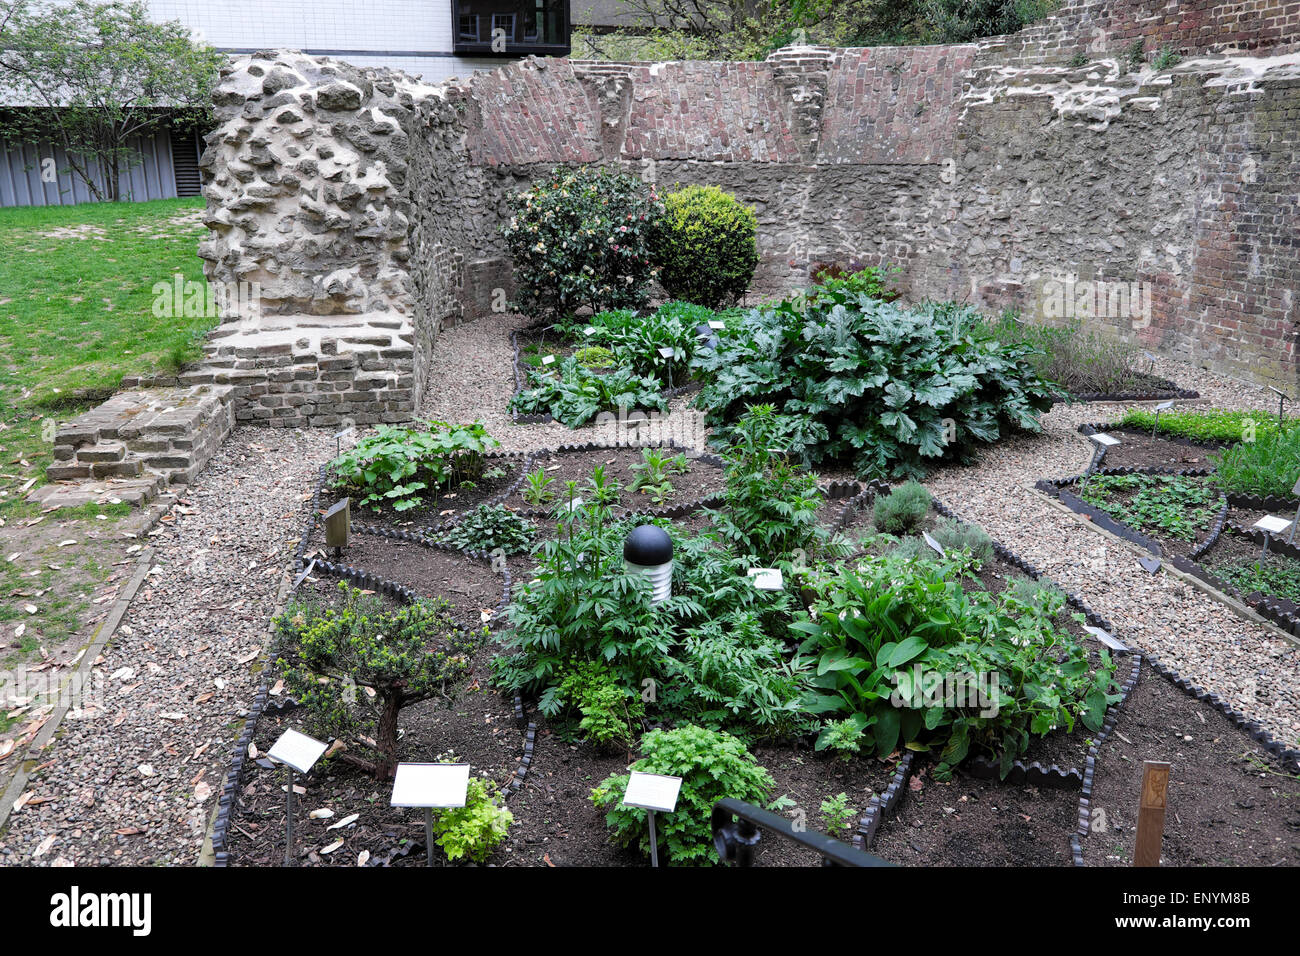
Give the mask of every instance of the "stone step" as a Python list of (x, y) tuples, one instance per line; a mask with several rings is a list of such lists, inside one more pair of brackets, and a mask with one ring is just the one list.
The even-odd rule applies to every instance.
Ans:
[(101, 463), (120, 462), (126, 457), (127, 447), (122, 442), (100, 442), (93, 445), (84, 445), (76, 450), (75, 456), (77, 463)]
[(171, 384), (155, 388), (144, 387), (126, 390), (57, 429), (54, 444), (54, 461), (45, 471), (51, 481), (93, 482), (112, 479), (148, 482), (156, 478), (160, 486), (189, 483), (203, 468), (234, 425), (234, 386), (222, 384), (176, 384), (174, 378)]
[(143, 507), (161, 494), (164, 487), (164, 481), (160, 475), (147, 475), (142, 477), (130, 479), (85, 480), (72, 484), (53, 483), (37, 488), (28, 496), (28, 500), (39, 504), (43, 510), (65, 507), (78, 507), (91, 503), (103, 505), (125, 503), (137, 507)]

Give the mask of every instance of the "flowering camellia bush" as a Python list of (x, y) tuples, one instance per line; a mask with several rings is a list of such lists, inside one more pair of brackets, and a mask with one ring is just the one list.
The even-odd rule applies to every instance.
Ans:
[(512, 217), (502, 231), (513, 262), (518, 295), (513, 307), (536, 318), (561, 319), (588, 305), (594, 312), (623, 308), (638, 308), (647, 302), (650, 282), (659, 274), (652, 262), (650, 240), (665, 209), (653, 187), (623, 172), (585, 168), (556, 171), (550, 179), (536, 184), (510, 201)]

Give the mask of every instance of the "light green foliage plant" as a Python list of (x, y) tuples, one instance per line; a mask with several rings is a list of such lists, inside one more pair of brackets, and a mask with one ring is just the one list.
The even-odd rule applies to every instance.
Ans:
[(847, 794), (842, 792), (834, 796), (824, 799), (821, 803), (819, 809), (828, 834), (834, 836), (842, 832), (846, 837), (852, 828), (853, 822), (859, 815), (859, 810), (849, 805)]
[(465, 859), (480, 863), (486, 861), (499, 844), (503, 842), (514, 819), (513, 814), (502, 805), (494, 784), (479, 777), (471, 777), (468, 783), (466, 805), (462, 807), (435, 811), (433, 815), (433, 830), (435, 843), (443, 850), (450, 861)]
[[(1187, 541), (1195, 541), (1200, 534), (1207, 530), (1218, 508), (1219, 492), (1206, 480), (1191, 476), (1176, 476), (1141, 474), (1113, 475), (1089, 475), (1078, 491), (1079, 497), (1140, 530), (1155, 531)], [(1120, 496), (1131, 492), (1132, 496), (1125, 500)]]
[(732, 545), (739, 554), (752, 556), (767, 564), (813, 553), (826, 544), (829, 536), (816, 517), (824, 496), (817, 487), (817, 475), (800, 470), (784, 450), (801, 424), (797, 419), (777, 414), (772, 405), (758, 405), (748, 408), (732, 433), (732, 444), (724, 451), (726, 484), (723, 508), (708, 512), (720, 537)]
[(524, 499), (528, 504), (541, 508), (555, 499), (556, 491), (551, 487), (556, 479), (547, 475), (545, 468), (539, 467), (526, 475), (522, 493)]
[[(725, 732), (689, 725), (670, 730), (652, 730), (641, 739), (641, 758), (631, 765), (631, 770), (683, 777), (675, 813), (659, 815), (657, 830), (673, 865), (697, 865), (715, 862), (710, 823), (711, 808), (720, 798), (729, 797), (761, 805), (771, 796), (774, 785), (772, 778), (738, 739)], [(617, 842), (650, 853), (646, 812), (622, 806), (629, 776), (622, 774), (612, 775), (591, 791), (592, 803), (606, 813), (606, 820)]]
[(1292, 490), (1300, 476), (1300, 425), (1294, 420), (1288, 420), (1283, 428), (1262, 431), (1253, 442), (1242, 441), (1219, 454), (1216, 461), (1215, 482), (1226, 491), (1267, 496), (1291, 497)]
[(606, 667), (600, 661), (583, 661), (575, 664), (559, 685), (558, 698), (581, 714), (579, 728), (585, 736), (599, 747), (606, 748), (613, 744), (628, 748), (639, 734), (644, 713), (644, 705), (640, 695), (633, 690), (621, 687)]

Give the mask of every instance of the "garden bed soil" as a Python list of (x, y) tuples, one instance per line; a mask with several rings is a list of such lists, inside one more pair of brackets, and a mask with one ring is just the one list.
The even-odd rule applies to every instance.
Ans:
[[(675, 489), (665, 502), (656, 505), (645, 492), (630, 492), (629, 487), (638, 474), (631, 467), (642, 462), (642, 449), (638, 446), (581, 450), (564, 450), (540, 455), (533, 461), (530, 472), (542, 467), (553, 481), (549, 488), (559, 496), (565, 495), (564, 483), (569, 480), (578, 482), (578, 496), (586, 499), (587, 482), (596, 466), (603, 466), (607, 478), (616, 479), (620, 486), (618, 504), (631, 511), (663, 510), (694, 503), (721, 493), (725, 487), (725, 478), (721, 468), (708, 460), (688, 457), (691, 466), (686, 474), (668, 476)], [(527, 502), (523, 497), (526, 481), (504, 501), (505, 506), (520, 512), (535, 513), (546, 509)], [(660, 452), (671, 457), (682, 452), (664, 447)]]
[[(412, 589), (422, 596), (443, 598), (451, 605), (453, 617), (466, 629), (473, 630), (483, 627), (483, 611), (494, 612), (502, 602), (504, 581), (501, 574), (493, 570), (489, 561), (472, 559), (462, 553), (434, 548), (377, 535), (354, 534), (350, 546), (343, 551), (342, 563)], [(327, 559), (333, 561), (332, 551), (319, 546)]]
[(1140, 401), (1182, 398), (1191, 399), (1200, 397), (1196, 391), (1183, 389), (1173, 382), (1148, 372), (1133, 371), (1129, 380), (1121, 389), (1111, 392), (1080, 392), (1071, 396), (1071, 401), (1086, 403), (1100, 403), (1116, 401)]
[[(425, 865), (423, 817), (421, 810), (390, 808), (391, 781), (382, 782), (340, 758), (320, 763), (310, 776), (295, 779), (306, 791), (297, 795), (295, 820), (298, 863), (305, 866), (357, 866), (361, 852), (369, 852), (368, 865)], [(399, 760), (421, 762), (455, 759), (470, 763), (473, 773), (494, 781), (503, 792), (523, 755), (524, 732), (517, 727), (511, 703), (489, 687), (489, 661), (500, 648), (491, 641), (473, 654), (471, 674), (449, 700), (430, 700), (402, 710)], [(243, 790), (229, 829), (230, 860), (238, 866), (280, 866), (284, 860), (285, 772), (263, 758), (246, 761), (240, 785)], [(312, 733), (302, 708), (282, 713), (266, 712), (260, 720), (253, 740), (259, 754), (265, 754), (277, 737), (290, 727)], [(503, 843), (488, 862), (509, 863), (510, 852)], [(329, 819), (312, 820), (308, 814), (320, 807), (334, 811)], [(353, 814), (360, 814), (356, 822), (335, 830), (327, 829)], [(446, 857), (435, 848), (435, 864), (447, 865)], [(327, 855), (323, 849), (341, 839), (343, 845)]]
[[(1086, 866), (1132, 866), (1137, 817), (1144, 760), (1163, 760), (1172, 763), (1161, 860), (1163, 866), (1300, 866), (1300, 779), (1281, 773), (1278, 766), (1250, 736), (1209, 705), (1197, 701), (1144, 667), (1141, 681), (1119, 710), (1116, 727), (1101, 749), (1093, 782), (1091, 833), (1081, 841)], [(1104, 831), (1098, 824), (1104, 812)]]
[(1077, 824), (1078, 792), (978, 779), (958, 770), (947, 783), (931, 779), (924, 765), (910, 776), (897, 809), (883, 820), (868, 851), (894, 864), (912, 866), (1071, 866), (1072, 860), (1069, 838)]
[[(1200, 561), (1202, 567), (1234, 587), (1244, 598), (1257, 591), (1274, 598), (1300, 603), (1300, 594), (1283, 594), (1272, 592), (1265, 588), (1238, 585), (1223, 574), (1223, 569), (1230, 566), (1253, 565), (1260, 561), (1262, 546), (1239, 534), (1226, 530)], [(1296, 581), (1300, 584), (1300, 562), (1293, 558), (1270, 550), (1264, 562), (1265, 566), (1273, 565), (1290, 569)]]
[(1101, 466), (1108, 469), (1129, 468), (1145, 469), (1150, 468), (1178, 470), (1196, 468), (1212, 468), (1214, 463), (1210, 457), (1222, 449), (1220, 444), (1205, 445), (1158, 436), (1153, 438), (1150, 432), (1131, 428), (1110, 428), (1106, 432), (1120, 440), (1121, 444), (1108, 447)]

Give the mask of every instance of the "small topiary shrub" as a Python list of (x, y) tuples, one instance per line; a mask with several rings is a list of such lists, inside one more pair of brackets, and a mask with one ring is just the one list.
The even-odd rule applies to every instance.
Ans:
[(573, 354), (579, 364), (588, 369), (606, 369), (612, 367), (615, 363), (615, 356), (610, 350), (601, 346), (592, 346), (579, 349)]
[(654, 188), (632, 175), (618, 171), (585, 168), (556, 171), (552, 176), (510, 199), (511, 218), (501, 232), (514, 265), (514, 275), (519, 291), (514, 307), (529, 316), (562, 319), (586, 305), (596, 312), (608, 309), (638, 308), (648, 300), (650, 282), (658, 275), (651, 259), (651, 235), (664, 209)]
[[(671, 731), (653, 730), (642, 738), (642, 758), (631, 765), (631, 770), (683, 777), (676, 812), (658, 817), (657, 831), (674, 865), (706, 864), (715, 860), (710, 821), (712, 808), (719, 799), (730, 797), (762, 805), (769, 799), (774, 785), (772, 778), (738, 739), (723, 731), (714, 731), (688, 724)], [(606, 820), (618, 842), (649, 852), (647, 813), (621, 805), (629, 777), (623, 774), (610, 776), (592, 791), (591, 798), (596, 807), (606, 811)]]
[(895, 488), (887, 495), (876, 497), (873, 509), (874, 524), (878, 530), (889, 534), (900, 535), (911, 531), (921, 523), (927, 514), (931, 503), (931, 495), (918, 481), (910, 480)]
[(666, 212), (655, 234), (655, 260), (661, 267), (660, 282), (670, 297), (713, 308), (737, 301), (748, 288), (759, 260), (756, 242), (757, 221), (753, 210), (737, 201), (734, 196), (714, 186), (688, 186), (665, 197)]

